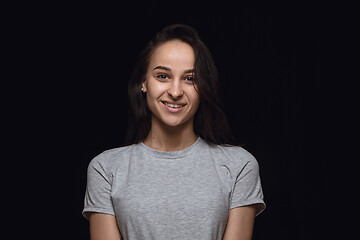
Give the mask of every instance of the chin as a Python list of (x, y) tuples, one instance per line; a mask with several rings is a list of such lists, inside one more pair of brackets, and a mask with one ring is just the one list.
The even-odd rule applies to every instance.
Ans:
[(162, 121), (164, 125), (165, 124), (166, 126), (173, 127), (177, 127), (182, 125), (185, 123), (182, 121)]
[(173, 119), (165, 118), (167, 119), (160, 119), (161, 123), (169, 127), (175, 127), (184, 126), (192, 120), (190, 119), (186, 119), (180, 118), (182, 119), (177, 118)]

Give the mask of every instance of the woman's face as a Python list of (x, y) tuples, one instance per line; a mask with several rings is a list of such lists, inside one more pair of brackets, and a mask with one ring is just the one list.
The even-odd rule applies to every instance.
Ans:
[(143, 91), (147, 93), (147, 103), (153, 115), (153, 122), (158, 121), (169, 126), (178, 126), (187, 123), (193, 123), (193, 119), (199, 105), (200, 100), (194, 84), (194, 68), (195, 58), (193, 48), (188, 44), (175, 39), (162, 44), (156, 48), (150, 58), (145, 81), (142, 85)]

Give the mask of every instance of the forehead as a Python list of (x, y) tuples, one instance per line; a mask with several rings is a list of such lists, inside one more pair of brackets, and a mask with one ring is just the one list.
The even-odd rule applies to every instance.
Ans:
[(172, 69), (191, 68), (194, 66), (195, 61), (195, 57), (193, 49), (190, 45), (181, 41), (177, 40), (173, 40), (162, 44), (155, 49), (150, 58), (149, 67), (152, 68), (156, 67), (158, 65), (168, 66)]

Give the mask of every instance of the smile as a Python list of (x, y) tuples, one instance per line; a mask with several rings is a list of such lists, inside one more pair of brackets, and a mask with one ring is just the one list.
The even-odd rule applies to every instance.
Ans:
[(186, 105), (187, 104), (173, 104), (165, 101), (161, 101), (164, 105), (175, 110), (176, 109), (180, 110), (180, 109)]

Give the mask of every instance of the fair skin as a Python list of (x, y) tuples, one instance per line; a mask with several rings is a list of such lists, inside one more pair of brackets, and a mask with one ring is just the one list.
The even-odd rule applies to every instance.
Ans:
[[(193, 129), (193, 119), (199, 105), (200, 100), (194, 84), (194, 78), (193, 74), (195, 59), (194, 52), (191, 46), (180, 41), (168, 41), (156, 48), (150, 60), (145, 82), (142, 84), (143, 92), (146, 92), (147, 102), (152, 114), (152, 124), (149, 134), (143, 142), (150, 147), (162, 151), (175, 151), (182, 150), (192, 145), (197, 139)], [(170, 107), (176, 105), (176, 107)]]
[[(155, 50), (151, 56), (145, 80), (142, 86), (143, 90), (146, 94), (147, 102), (152, 114), (152, 120), (150, 132), (143, 142), (146, 145), (160, 151), (177, 151), (185, 149), (191, 146), (197, 139), (193, 126), (194, 116), (200, 103), (200, 99), (193, 81), (195, 76), (193, 74), (195, 59), (194, 52), (191, 46), (183, 42), (177, 40), (173, 40), (160, 45)], [(229, 214), (228, 220), (223, 240), (250, 240), (252, 236), (253, 227), (255, 215), (255, 206), (245, 206), (232, 209)], [(90, 216), (90, 234), (92, 240), (120, 240), (120, 232), (117, 225), (115, 216), (106, 214), (92, 213)]]
[(90, 220), (90, 236), (91, 240), (119, 240), (121, 239), (115, 216), (107, 214), (97, 213), (92, 213), (91, 212), (89, 222)]

